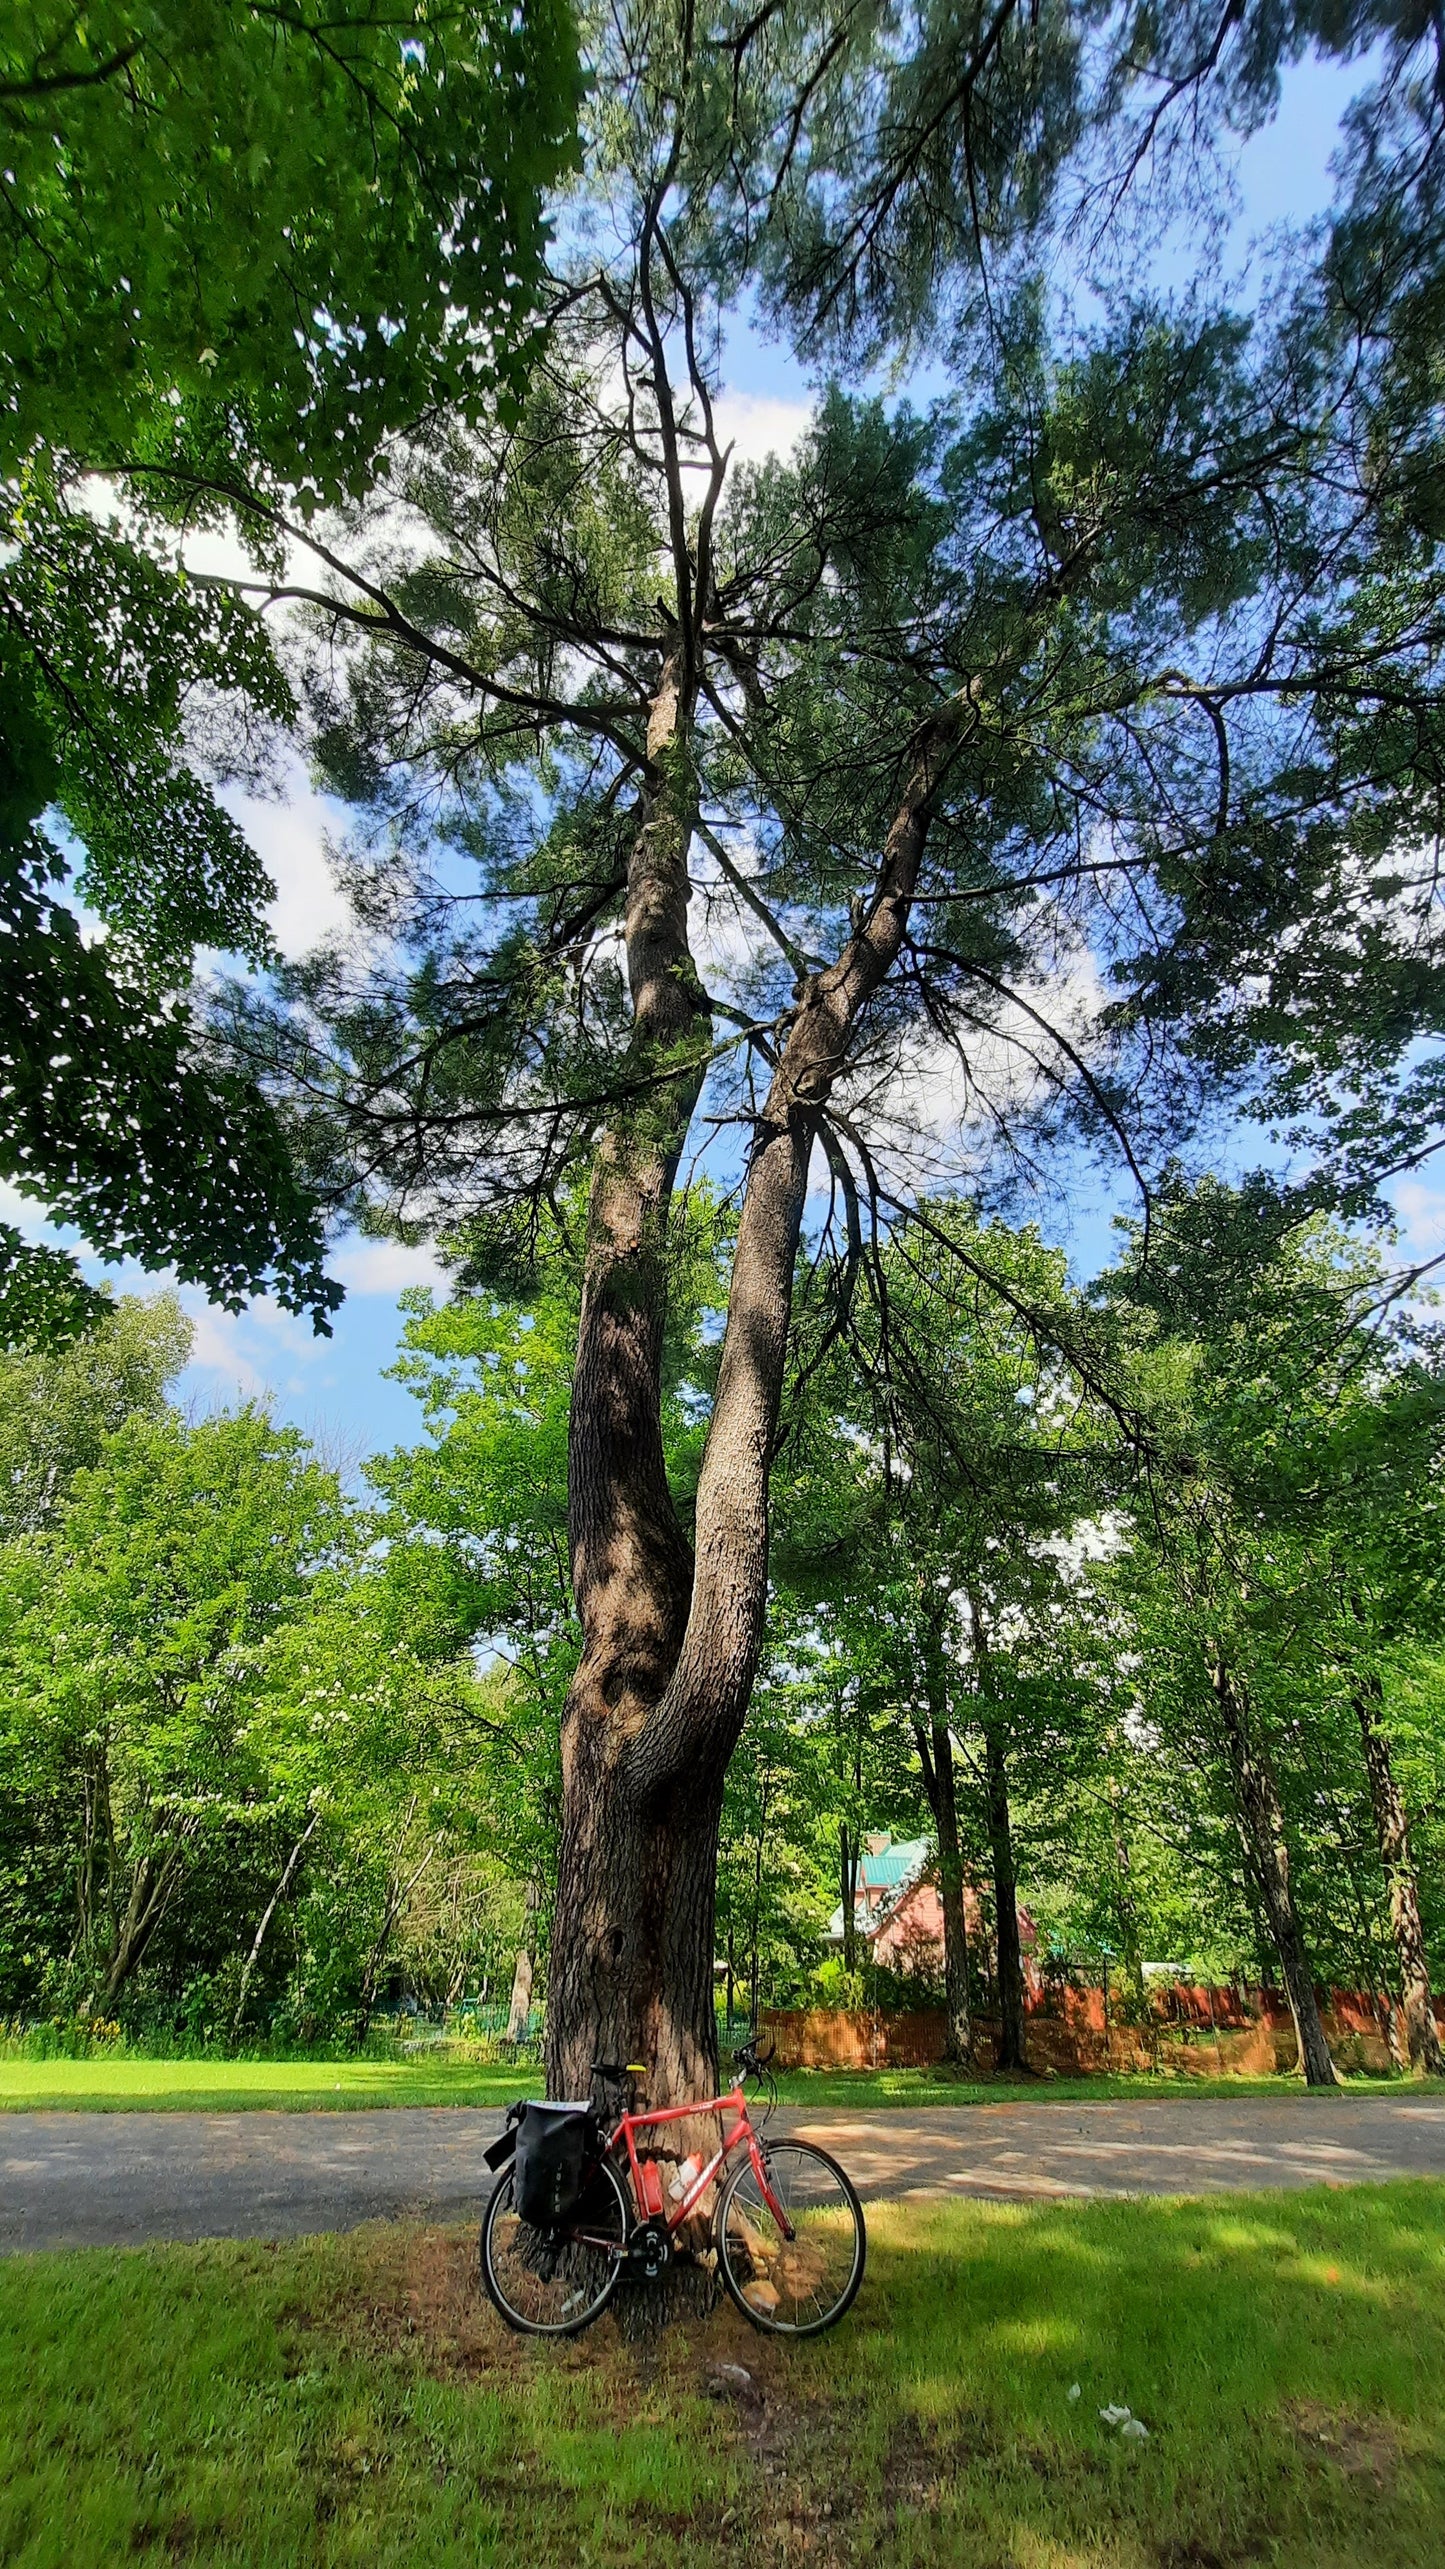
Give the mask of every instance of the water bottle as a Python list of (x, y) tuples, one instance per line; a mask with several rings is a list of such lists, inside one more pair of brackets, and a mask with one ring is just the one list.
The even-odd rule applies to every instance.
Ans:
[(680, 2201), (694, 2184), (701, 2172), (702, 2162), (696, 2154), (690, 2154), (686, 2159), (677, 2165), (670, 2181), (669, 2190), (674, 2201)]

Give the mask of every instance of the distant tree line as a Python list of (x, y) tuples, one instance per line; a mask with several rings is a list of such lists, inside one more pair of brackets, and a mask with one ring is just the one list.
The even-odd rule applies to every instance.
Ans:
[[(1314, 1990), (1333, 1981), (1378, 1993), (1404, 2066), (1440, 2070), (1430, 1993), (1445, 1943), (1445, 1671), (1439, 1515), (1445, 1380), (1432, 1308), (1379, 1242), (1297, 1209), (1282, 1189), (1166, 1186), (1143, 1264), (1136, 1243), (1086, 1292), (1032, 1230), (1012, 1231), (954, 1199), (930, 1199), (881, 1246), (876, 1289), (847, 1321), (803, 1288), (797, 1394), (785, 1418), (767, 1652), (745, 1744), (727, 1779), (715, 1963), (739, 2013), (757, 2003), (943, 2004), (952, 2057), (971, 2063), (978, 2014), (996, 2019), (999, 2066), (1028, 2065), (1019, 1900), (1060, 1972), (1109, 1964), (1116, 2006), (1142, 2016), (1148, 1960), (1278, 1985), (1293, 2011), (1308, 2076), (1332, 2075)], [(113, 2021), (166, 2040), (356, 2041), (382, 2006), (508, 2000), (520, 1957), (545, 2003), (561, 1821), (561, 1716), (581, 1637), (566, 1568), (566, 1462), (580, 1246), (563, 1207), (518, 1296), (411, 1294), (399, 1372), (421, 1401), (421, 1440), (368, 1463), (357, 1494), (260, 1408), (187, 1423), (164, 1397), (187, 1336), (174, 1302), (124, 1303), (63, 1354), (7, 1358), (0, 1460), (0, 2016)], [(684, 1502), (705, 1437), (734, 1223), (703, 1189), (688, 1203), (665, 1355), (667, 1465)], [(876, 1829), (932, 1839), (946, 1941), (922, 1978), (874, 1973), (854, 1936), (826, 1945), (830, 1912), (851, 1916), (860, 1845)]]

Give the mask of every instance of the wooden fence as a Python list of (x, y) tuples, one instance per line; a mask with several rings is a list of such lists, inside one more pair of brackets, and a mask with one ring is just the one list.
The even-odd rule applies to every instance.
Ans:
[[(1033, 1997), (1028, 2010), (1025, 2049), (1032, 2069), (1061, 2076), (1089, 2075), (1111, 2070), (1210, 2076), (1267, 2074), (1297, 2067), (1297, 2045), (1287, 2003), (1280, 1991), (1167, 1984), (1153, 1987), (1143, 2023), (1122, 2022), (1099, 1988), (1070, 1988)], [(860, 2068), (928, 2066), (942, 2059), (946, 2036), (945, 2013), (937, 2008), (887, 2013), (839, 2010), (763, 2010), (762, 2021), (780, 2067)], [(1324, 2029), (1337, 2065), (1343, 2070), (1386, 2070), (1392, 2066), (1388, 1999), (1364, 1991), (1320, 1990)], [(981, 2015), (973, 2021), (979, 2067), (991, 2069), (998, 2034), (997, 2021)], [(1445, 2035), (1445, 1999), (1438, 1999), (1435, 2012)]]

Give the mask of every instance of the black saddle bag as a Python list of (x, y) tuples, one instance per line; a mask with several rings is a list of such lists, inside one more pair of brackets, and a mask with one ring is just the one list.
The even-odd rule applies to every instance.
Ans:
[(589, 2177), (601, 2156), (602, 2138), (596, 2115), (584, 2104), (527, 2103), (518, 2123), (513, 2178), (513, 2201), (521, 2219), (542, 2230), (558, 2230), (576, 2217)]

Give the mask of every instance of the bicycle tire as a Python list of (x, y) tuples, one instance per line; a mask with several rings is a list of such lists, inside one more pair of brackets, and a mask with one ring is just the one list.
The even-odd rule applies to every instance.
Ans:
[[(862, 2205), (848, 2175), (826, 2151), (802, 2142), (783, 2140), (763, 2149), (764, 2162), (784, 2212), (802, 2215), (799, 2244), (789, 2247), (758, 2185), (750, 2155), (739, 2162), (724, 2185), (715, 2216), (715, 2243), (720, 2277), (731, 2299), (753, 2326), (766, 2333), (799, 2338), (815, 2336), (839, 2322), (855, 2300), (865, 2270), (867, 2241)], [(816, 2276), (795, 2271), (807, 2263), (808, 2240), (808, 2215), (826, 2222), (829, 2233), (824, 2271)], [(834, 2292), (831, 2274), (842, 2276)]]
[[(483, 2220), (479, 2245), (484, 2288), (505, 2323), (517, 2333), (546, 2337), (576, 2336), (602, 2315), (618, 2288), (623, 2256), (589, 2246), (561, 2234), (553, 2241), (522, 2223), (513, 2208), (513, 2174), (510, 2170), (494, 2190)], [(601, 2188), (607, 2209), (595, 2220), (589, 2217), (588, 2230), (605, 2233), (615, 2226), (617, 2250), (624, 2248), (632, 2224), (622, 2183), (611, 2164), (604, 2160), (593, 2171), (588, 2186)], [(519, 2279), (531, 2273), (536, 2287), (530, 2308), (517, 2298)], [(558, 2293), (555, 2315), (549, 2315), (541, 2296), (556, 2285), (573, 2287)], [(584, 2307), (577, 2307), (579, 2291), (588, 2294)], [(514, 2230), (501, 2237), (506, 2222), (515, 2224)]]

